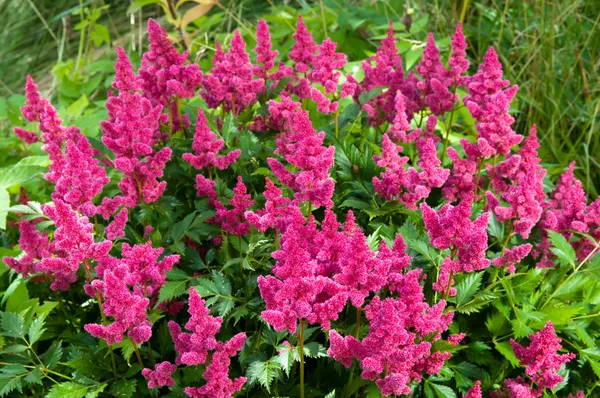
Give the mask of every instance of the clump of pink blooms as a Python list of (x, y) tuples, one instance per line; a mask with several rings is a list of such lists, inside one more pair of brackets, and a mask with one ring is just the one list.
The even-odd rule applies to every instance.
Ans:
[[(246, 377), (239, 377), (233, 380), (229, 378), (230, 358), (234, 356), (243, 348), (246, 338), (245, 333), (238, 333), (225, 343), (216, 340), (216, 336), (221, 327), (222, 318), (211, 316), (202, 299), (195, 288), (191, 287), (189, 291), (189, 312), (191, 317), (184, 327), (192, 333), (185, 333), (176, 322), (170, 320), (168, 325), (177, 353), (176, 364), (189, 366), (207, 364), (203, 377), (208, 382), (201, 387), (187, 387), (184, 392), (192, 398), (199, 397), (230, 397), (241, 388), (246, 381)], [(149, 388), (152, 381), (150, 377)]]
[[(453, 286), (455, 275), (483, 270), (492, 264), (513, 274), (530, 254), (541, 269), (555, 266), (548, 231), (555, 231), (569, 240), (577, 233), (588, 234), (571, 243), (581, 262), (597, 249), (588, 236), (600, 240), (600, 199), (590, 204), (571, 163), (548, 198), (544, 190), (545, 169), (541, 166), (535, 125), (526, 139), (511, 128), (510, 104), (519, 88), (503, 78), (502, 66), (493, 47), (488, 50), (476, 74), (468, 76), (467, 44), (460, 23), (452, 37), (450, 57), (445, 67), (432, 34), (428, 35), (416, 73), (404, 73), (391, 22), (388, 33), (375, 54), (362, 63), (363, 81), (340, 73), (348, 60), (329, 37), (318, 45), (303, 20), (299, 17), (288, 64), (277, 60), (267, 23), (262, 19), (257, 26), (254, 64), (239, 31), (235, 31), (226, 52), (217, 42), (211, 71), (204, 73), (171, 43), (165, 30), (153, 20), (148, 20), (149, 46), (136, 76), (125, 50), (117, 48), (116, 75), (106, 105), (109, 118), (101, 123), (103, 144), (112, 152), (112, 159), (99, 153), (74, 125), (66, 128), (51, 103), (42, 97), (30, 76), (27, 80), (23, 118), (36, 123), (39, 133), (16, 128), (15, 135), (28, 145), (40, 141), (51, 162), (45, 179), (53, 185), (52, 202), (42, 205), (43, 215), (53, 222), (55, 231), (38, 231), (42, 216), (18, 221), (20, 257), (2, 259), (10, 268), (23, 275), (45, 274), (52, 290), (66, 290), (76, 283), (80, 267), (86, 274), (85, 292), (98, 301), (108, 321), (86, 324), (85, 331), (111, 345), (129, 338), (138, 346), (152, 337), (151, 311), (160, 310), (171, 316), (182, 308), (182, 301), (159, 302), (159, 294), (180, 255), (163, 255), (165, 248), (152, 246), (153, 226), (145, 224), (136, 231), (126, 223), (137, 219), (136, 207), (159, 201), (168, 186), (162, 175), (174, 152), (169, 146), (171, 135), (186, 135), (191, 122), (182, 111), (181, 100), (200, 94), (209, 109), (221, 108), (214, 132), (209, 126), (212, 116), (199, 108), (191, 150), (174, 159), (195, 175), (195, 193), (216, 210), (207, 221), (221, 231), (212, 241), (219, 247), (227, 234), (242, 238), (254, 229), (274, 234), (273, 266), (268, 274), (258, 276), (257, 282), (265, 307), (261, 318), (276, 330), (296, 333), (298, 326), (318, 325), (330, 335), (328, 354), (348, 368), (357, 360), (364, 379), (375, 381), (383, 395), (411, 394), (411, 384), (439, 372), (453, 354), (433, 348), (436, 342), (456, 347), (467, 336), (450, 327), (454, 314), (446, 305), (457, 292)], [(372, 178), (374, 204), (392, 200), (412, 214), (420, 213), (431, 246), (440, 251), (439, 275), (431, 284), (437, 301), (429, 304), (423, 291), (427, 277), (420, 268), (411, 269), (412, 260), (402, 234), (393, 232), (391, 247), (383, 238), (378, 246), (368, 239), (350, 210), (343, 224), (337, 221), (334, 206), (335, 147), (326, 143), (326, 133), (314, 129), (306, 99), (316, 103), (318, 113), (334, 114), (337, 129), (339, 99), (351, 95), (381, 140), (371, 144), (382, 149), (373, 158), (378, 174)], [(190, 287), (187, 331), (171, 319), (168, 324), (177, 354), (174, 365), (166, 360), (142, 371), (150, 389), (173, 385), (177, 366), (204, 366), (204, 385), (183, 390), (190, 397), (230, 397), (244, 386), (246, 377), (229, 378), (231, 360), (245, 347), (246, 335), (240, 332), (225, 342), (217, 340), (224, 319), (212, 315), (195, 287)], [(557, 353), (562, 347), (551, 322), (531, 337), (529, 347), (510, 340), (516, 357), (525, 368), (525, 376), (505, 380), (496, 397), (540, 397), (564, 380), (557, 372), (576, 355)], [(264, 206), (255, 210), (251, 187), (237, 174), (236, 184), (221, 177), (242, 156), (242, 149), (223, 150), (237, 144), (220, 139), (225, 113), (245, 119), (239, 130), (275, 134), (276, 153), (266, 161), (275, 179), (265, 178)], [(475, 121), (476, 138), (460, 140), (460, 148), (448, 146), (448, 136), (436, 130), (459, 105), (459, 89), (469, 93), (461, 99)], [(357, 311), (356, 332), (345, 336), (335, 327), (347, 304)], [(490, 218), (505, 226), (499, 250), (488, 236)], [(112, 197), (102, 194), (116, 169), (119, 193)], [(478, 380), (464, 397), (481, 398), (483, 385)], [(223, 186), (233, 187), (230, 200), (219, 197)], [(128, 243), (130, 236), (143, 236), (144, 243)], [(434, 206), (435, 196), (444, 196), (440, 207)], [(201, 244), (186, 239), (200, 252)], [(106, 224), (97, 225), (100, 214)], [(360, 328), (363, 314), (368, 322)]]

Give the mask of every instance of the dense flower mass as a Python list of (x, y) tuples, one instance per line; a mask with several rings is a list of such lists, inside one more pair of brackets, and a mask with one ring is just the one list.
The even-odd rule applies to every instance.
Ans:
[[(28, 76), (22, 115), (37, 131), (15, 128), (20, 150), (39, 141), (49, 163), (43, 185), (24, 179), (18, 205), (9, 208), (8, 224), (19, 228), (2, 235), (3, 251), (18, 241), (19, 255), (2, 258), (10, 271), (0, 275), (11, 284), (4, 294), (0, 326), (3, 341), (0, 362), (17, 359), (19, 375), (10, 383), (36, 391), (54, 377), (68, 379), (48, 395), (80, 386), (91, 395), (132, 390), (131, 397), (146, 393), (208, 398), (228, 398), (240, 393), (250, 396), (325, 396), (335, 390), (338, 396), (395, 395), (438, 396), (536, 398), (560, 391), (559, 396), (583, 398), (580, 389), (597, 377), (597, 268), (600, 249), (600, 199), (590, 202), (572, 163), (553, 184), (556, 170), (547, 171), (540, 158), (537, 127), (533, 126), (527, 136), (517, 133), (510, 106), (518, 87), (504, 79), (499, 55), (490, 47), (474, 75), (468, 75), (470, 51), (460, 23), (451, 38), (449, 56), (431, 34), (399, 43), (393, 22), (373, 55), (346, 77), (347, 56), (329, 36), (317, 43), (310, 19), (298, 16), (295, 32), (271, 32), (265, 19), (257, 22), (254, 53), (247, 53), (245, 24), (233, 32), (229, 46), (215, 43), (211, 70), (203, 71), (173, 44), (167, 31), (152, 19), (148, 23), (148, 48), (136, 73), (125, 50), (118, 46), (114, 80), (106, 101), (107, 119), (101, 122), (101, 140), (86, 137), (76, 126), (65, 126), (57, 111)], [(8, 173), (1, 177), (0, 201), (4, 204), (19, 188)], [(405, 71), (399, 48), (415, 44), (409, 53), (415, 70)], [(47, 283), (56, 296), (29, 297), (45, 288), (27, 289), (30, 283)], [(64, 333), (47, 320), (64, 316)], [(189, 37), (182, 20), (176, 20), (182, 42)], [(54, 351), (38, 356), (34, 349), (49, 346)], [(561, 352), (563, 340), (579, 354)], [(80, 366), (98, 368), (98, 375), (76, 369)], [(32, 165), (46, 162), (45, 155), (32, 158)], [(189, 320), (183, 311), (186, 290)], [(411, 55), (423, 49), (418, 63)], [(517, 342), (529, 335), (529, 346)], [(192, 14), (207, 4), (189, 8)]]

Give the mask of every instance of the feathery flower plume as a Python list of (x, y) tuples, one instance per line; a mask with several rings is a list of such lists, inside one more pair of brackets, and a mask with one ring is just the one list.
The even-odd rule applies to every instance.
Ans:
[(274, 228), (278, 233), (283, 234), (289, 227), (293, 227), (305, 224), (305, 219), (298, 205), (297, 201), (293, 201), (286, 197), (282, 196), (282, 191), (268, 178), (266, 178), (266, 188), (264, 194), (266, 201), (264, 209), (257, 210), (256, 212), (247, 210), (244, 214), (245, 219), (253, 226), (262, 232), (270, 228)]
[(182, 158), (196, 169), (200, 170), (209, 167), (216, 167), (221, 170), (225, 169), (235, 162), (241, 153), (241, 149), (236, 149), (222, 156), (216, 156), (223, 148), (225, 144), (223, 140), (217, 138), (217, 135), (211, 132), (204, 113), (201, 109), (198, 109), (198, 117), (196, 123), (196, 130), (192, 146), (195, 154), (189, 153), (182, 154)]
[(481, 381), (477, 380), (473, 386), (467, 393), (467, 394), (462, 397), (464, 398), (482, 398)]
[(467, 71), (469, 67), (469, 62), (466, 58), (466, 50), (467, 45), (462, 26), (462, 22), (459, 22), (456, 27), (455, 32), (452, 37), (452, 44), (451, 42), (452, 51), (448, 62), (450, 69), (451, 79), (453, 80), (453, 84), (457, 85), (462, 83), (461, 75)]
[(247, 194), (246, 186), (244, 184), (241, 176), (238, 176), (238, 181), (233, 191), (233, 197), (230, 202), (232, 209), (227, 209), (227, 207), (219, 201), (213, 201), (216, 209), (216, 215), (209, 220), (209, 222), (220, 224), (223, 230), (230, 234), (240, 236), (250, 233), (250, 226), (244, 216), (245, 213), (254, 203), (250, 194)]
[(342, 337), (335, 329), (329, 332), (330, 342), (329, 355), (349, 368), (354, 357), (358, 360), (363, 371), (362, 378), (369, 380), (375, 380), (383, 395), (397, 394), (410, 394), (410, 385), (412, 381), (421, 381), (423, 373), (438, 374), (445, 361), (453, 355), (446, 352), (431, 352), (432, 342), (423, 339), (425, 335), (433, 334), (433, 341), (439, 340), (442, 332), (447, 329), (453, 318), (453, 313), (443, 314), (446, 303), (442, 300), (432, 307), (427, 304), (420, 285), (421, 270), (413, 270), (398, 279), (397, 284), (398, 298), (379, 299), (376, 295), (364, 310), (369, 323), (369, 332), (362, 342), (351, 336)]
[(123, 237), (125, 234), (124, 230), (128, 219), (128, 210), (124, 207), (114, 218), (112, 222), (106, 227), (105, 231), (107, 239), (112, 241), (119, 237)]
[(257, 43), (255, 49), (257, 65), (253, 65), (253, 72), (254, 76), (263, 79), (265, 83), (268, 80), (272, 80), (272, 75), (268, 73), (274, 68), (275, 60), (279, 52), (275, 50), (272, 50), (271, 38), (269, 28), (265, 20), (261, 18), (258, 23), (256, 29), (256, 39)]
[(282, 132), (291, 130), (292, 126), (293, 114), (297, 112), (301, 109), (301, 104), (291, 99), (290, 96), (282, 94), (280, 101), (270, 100), (268, 108), (268, 116), (257, 115), (248, 127), (251, 131), (269, 131)]
[(491, 262), (496, 266), (506, 266), (509, 273), (513, 274), (516, 270), (515, 265), (521, 262), (530, 252), (533, 246), (530, 243), (515, 246), (510, 249), (506, 249), (501, 257), (496, 258)]
[(202, 74), (197, 64), (184, 65), (188, 56), (187, 52), (180, 54), (169, 39), (166, 30), (159, 25), (154, 19), (148, 19), (148, 32), (149, 50), (142, 55), (142, 64), (138, 72), (140, 78), (142, 82), (140, 87), (145, 97), (150, 99), (154, 105), (160, 104), (164, 108), (178, 99), (193, 97), (201, 79)]
[(425, 99), (425, 105), (430, 108), (431, 112), (437, 116), (441, 115), (450, 110), (456, 101), (458, 96), (452, 94), (448, 87), (452, 84), (452, 79), (447, 79), (449, 71), (441, 64), (439, 51), (436, 46), (432, 33), (429, 33), (426, 45), (423, 52), (423, 56), (416, 68), (423, 79), (417, 83), (417, 87), (421, 92)]
[(2, 260), (7, 266), (25, 277), (31, 274), (38, 272), (38, 262), (44, 258), (50, 257), (52, 248), (49, 242), (47, 233), (38, 231), (36, 228), (37, 220), (19, 220), (19, 249), (24, 253), (17, 257), (3, 257)]
[(106, 105), (108, 111), (109, 119), (101, 122), (103, 134), (102, 141), (115, 155), (114, 164), (116, 169), (122, 172), (124, 176), (119, 185), (121, 192), (120, 200), (115, 206), (121, 205), (132, 208), (142, 201), (148, 203), (156, 201), (162, 194), (166, 186), (166, 181), (159, 182), (158, 178), (162, 177), (164, 168), (171, 157), (171, 149), (166, 147), (155, 153), (153, 149), (155, 143), (161, 117), (162, 105), (153, 106), (150, 101), (139, 93), (141, 79), (134, 75), (130, 62), (124, 50), (118, 46), (117, 51), (118, 60), (115, 66), (116, 74), (113, 87), (119, 91), (118, 96), (110, 95)]
[(153, 370), (146, 368), (142, 370), (142, 374), (148, 381), (148, 388), (154, 388), (164, 386), (174, 386), (174, 381), (171, 375), (177, 370), (177, 366), (172, 364), (168, 361), (164, 361), (155, 365), (155, 370)]
[(295, 191), (295, 197), (299, 202), (310, 201), (315, 207), (324, 206), (328, 208), (333, 204), (331, 199), (334, 188), (334, 182), (329, 176), (329, 169), (334, 165), (334, 156), (335, 146), (326, 147), (323, 145), (325, 134), (324, 132), (317, 133), (313, 127), (307, 111), (299, 110), (292, 115), (292, 131), (282, 133), (278, 139), (276, 153), (282, 154), (285, 160), (297, 168), (299, 172), (293, 173), (287, 170), (280, 162), (273, 158), (267, 158), (268, 163), (274, 174), (282, 184)]
[(236, 30), (231, 41), (231, 47), (229, 53), (224, 53), (217, 42), (217, 52), (213, 59), (213, 67), (209, 73), (202, 76), (202, 87), (200, 93), (210, 108), (216, 108), (222, 106), (225, 111), (238, 115), (247, 107), (255, 103), (257, 98), (257, 93), (263, 92), (265, 83), (263, 78), (253, 79), (253, 67), (245, 49), (246, 45), (241, 36), (240, 32)]

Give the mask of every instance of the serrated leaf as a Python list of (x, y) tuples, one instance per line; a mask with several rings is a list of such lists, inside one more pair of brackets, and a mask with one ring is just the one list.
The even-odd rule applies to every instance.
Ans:
[(304, 354), (306, 357), (315, 358), (326, 357), (328, 356), (324, 346), (316, 342), (312, 342), (304, 344)]
[(428, 384), (430, 385), (435, 394), (438, 398), (456, 398), (456, 394), (455, 393), (450, 387), (443, 385), (429, 382)]
[(195, 211), (186, 216), (185, 218), (175, 224), (172, 229), (170, 235), (171, 239), (176, 243), (182, 238), (190, 227), (196, 215)]
[(572, 246), (568, 241), (562, 234), (549, 230), (548, 231), (548, 236), (550, 241), (554, 247), (550, 249), (555, 255), (566, 263), (572, 265), (576, 264), (576, 255), (575, 251)]
[(277, 358), (281, 367), (285, 373), (288, 378), (290, 375), (291, 368), (294, 362), (294, 355), (292, 355), (292, 347), (286, 344), (284, 344), (279, 347), (279, 353)]
[(0, 378), (0, 397), (3, 397), (15, 390), (15, 389), (22, 393), (22, 387), (21, 378), (17, 377), (4, 378)]
[(186, 293), (187, 289), (187, 285), (188, 281), (186, 280), (179, 280), (181, 281), (166, 282), (161, 288), (159, 293), (159, 297), (158, 304), (163, 302), (180, 296)]
[(43, 361), (48, 369), (52, 369), (61, 361), (63, 353), (62, 346), (62, 341), (60, 340), (52, 344), (52, 346), (42, 356)]
[(272, 382), (275, 377), (279, 377), (281, 369), (279, 362), (276, 358), (272, 358), (266, 362), (260, 361), (256, 361), (251, 363), (247, 371), (248, 382), (252, 384), (257, 383), (266, 388), (269, 393), (270, 391), (270, 387)]
[(28, 384), (42, 384), (43, 375), (39, 365), (31, 371), (30, 372), (25, 378), (24, 376), (24, 381)]
[(72, 382), (66, 382), (58, 384), (54, 384), (45, 398), (81, 398), (85, 397), (93, 386), (85, 385), (80, 384)]
[(24, 323), (23, 319), (18, 314), (10, 312), (0, 312), (2, 331), (2, 335), (10, 337), (21, 338), (25, 337)]
[(43, 327), (44, 325), (44, 316), (38, 316), (31, 324), (28, 331), (29, 341), (30, 344), (32, 345), (39, 340), (39, 339), (43, 334), (45, 330)]
[(457, 292), (456, 297), (456, 303), (458, 307), (468, 302), (480, 288), (482, 279), (484, 272), (479, 272), (477, 273), (469, 273), (462, 281), (457, 284), (456, 288)]
[(505, 341), (501, 342), (494, 341), (494, 345), (497, 351), (501, 354), (510, 362), (513, 367), (518, 367), (520, 364), (520, 362), (516, 357), (513, 350), (511, 344)]
[(112, 385), (110, 391), (115, 397), (120, 398), (128, 398), (132, 397), (136, 390), (137, 385), (137, 381), (134, 379), (121, 379)]
[(493, 336), (501, 336), (502, 331), (506, 329), (507, 322), (505, 317), (502, 313), (498, 312), (494, 312), (491, 316), (488, 317), (485, 323), (488, 330)]

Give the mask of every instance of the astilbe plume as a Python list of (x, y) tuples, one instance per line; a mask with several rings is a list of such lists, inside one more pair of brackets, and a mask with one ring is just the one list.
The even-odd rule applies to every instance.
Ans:
[(218, 41), (216, 53), (213, 58), (213, 67), (209, 73), (202, 76), (202, 86), (200, 93), (206, 102), (209, 108), (215, 108), (222, 106), (225, 112), (231, 112), (236, 115), (240, 113), (247, 107), (256, 102), (258, 93), (263, 92), (265, 83), (263, 78), (253, 79), (253, 67), (245, 49), (246, 45), (241, 36), (240, 31), (236, 30), (231, 41), (231, 46), (228, 53), (223, 52)]
[(168, 325), (177, 353), (176, 363), (190, 366), (204, 364), (208, 361), (210, 351), (214, 351), (202, 377), (208, 382), (203, 386), (198, 388), (192, 387), (187, 387), (184, 393), (193, 398), (224, 398), (231, 397), (235, 392), (240, 390), (246, 380), (245, 376), (232, 380), (228, 378), (230, 358), (242, 349), (246, 339), (245, 333), (238, 333), (225, 343), (216, 340), (216, 335), (220, 330), (222, 318), (209, 315), (209, 311), (195, 288), (190, 286), (189, 295), (189, 312), (191, 317), (184, 327), (193, 333), (184, 333), (176, 322), (170, 320)]
[(528, 381), (521, 377), (505, 380), (503, 384), (503, 391), (496, 391), (493, 395), (496, 397), (526, 397), (537, 398), (543, 395), (546, 388), (551, 390), (565, 379), (557, 373), (561, 366), (575, 357), (573, 353), (561, 354), (556, 353), (563, 347), (560, 345), (561, 340), (555, 333), (552, 322), (548, 321), (542, 330), (534, 334), (530, 335), (530, 345), (527, 347), (522, 346), (512, 339), (510, 342), (514, 352), (521, 365), (525, 367), (525, 372), (531, 381)]
[(19, 220), (19, 248), (23, 253), (17, 257), (3, 257), (2, 260), (7, 266), (25, 277), (31, 274), (38, 272), (38, 264), (41, 259), (51, 256), (51, 246), (48, 239), (48, 233), (37, 231), (36, 226), (40, 220)]
[(307, 111), (299, 110), (292, 115), (292, 130), (282, 133), (277, 140), (277, 148), (276, 153), (283, 155), (284, 159), (299, 170), (295, 173), (288, 171), (280, 162), (273, 158), (268, 158), (267, 161), (274, 174), (282, 184), (295, 191), (295, 198), (300, 202), (310, 201), (315, 207), (324, 206), (328, 208), (333, 205), (332, 198), (334, 187), (334, 183), (328, 174), (334, 162), (334, 155), (335, 147), (331, 146), (327, 147), (323, 145), (325, 136), (324, 132), (317, 133), (313, 127)]
[(199, 108), (192, 148), (195, 153), (184, 153), (182, 156), (183, 159), (196, 169), (201, 170), (205, 168), (214, 167), (223, 170), (227, 168), (236, 161), (241, 153), (241, 149), (235, 149), (224, 155), (218, 156), (218, 154), (225, 146), (223, 139), (217, 139), (217, 135), (210, 131), (204, 112)]
[(146, 368), (142, 370), (142, 374), (148, 381), (148, 388), (154, 388), (164, 386), (174, 386), (174, 381), (171, 375), (177, 370), (177, 366), (172, 364), (168, 361), (164, 361), (155, 365), (155, 370), (153, 370)]
[[(393, 123), (396, 113), (394, 100), (399, 90), (406, 99), (406, 113), (408, 120), (412, 119), (412, 115), (421, 109), (421, 99), (416, 85), (418, 80), (412, 72), (405, 78), (401, 58), (398, 53), (392, 22), (391, 21), (387, 36), (380, 44), (375, 55), (361, 63), (365, 78), (360, 83), (351, 75), (347, 76), (348, 81), (356, 85), (353, 96), (355, 102), (365, 110), (371, 125), (378, 126), (386, 122)], [(376, 96), (365, 103), (361, 105), (361, 94), (369, 92), (378, 88), (384, 89), (382, 93)]]
[(264, 194), (266, 201), (264, 209), (257, 210), (256, 212), (247, 210), (244, 214), (245, 219), (254, 227), (262, 232), (264, 232), (271, 228), (275, 229), (279, 234), (284, 234), (288, 227), (293, 227), (304, 224), (305, 219), (296, 201), (283, 196), (281, 190), (268, 178), (266, 178), (266, 188)]
[(568, 240), (573, 235), (572, 230), (582, 232), (588, 232), (588, 227), (586, 220), (587, 198), (581, 182), (574, 175), (575, 162), (572, 162), (567, 169), (560, 177), (551, 195), (550, 199), (546, 204), (546, 208), (541, 220), (542, 236), (540, 241), (536, 246), (536, 252), (533, 254), (539, 257), (538, 267), (543, 268), (554, 267), (553, 255), (550, 250), (550, 242), (546, 230), (562, 233)]
[(426, 303), (422, 287), (419, 283), (421, 279), (421, 270), (417, 269), (397, 278), (394, 291), (398, 292), (398, 298), (381, 299), (376, 295), (365, 308), (365, 314), (369, 323), (369, 331), (366, 337), (361, 341), (352, 336), (342, 337), (335, 329), (329, 332), (330, 342), (329, 355), (349, 368), (354, 357), (358, 360), (363, 371), (362, 377), (369, 380), (375, 380), (384, 396), (395, 394), (410, 394), (410, 385), (412, 381), (420, 381), (423, 373), (432, 374), (439, 373), (443, 365), (452, 355), (446, 352), (431, 352), (432, 342), (423, 340), (425, 336), (433, 334), (433, 341), (439, 340), (441, 335), (452, 321), (453, 313), (444, 314), (445, 301), (441, 300), (435, 305), (431, 307)]
[(216, 215), (207, 221), (209, 222), (219, 224), (224, 231), (230, 234), (240, 236), (250, 233), (250, 226), (244, 216), (245, 212), (254, 204), (251, 195), (247, 194), (246, 186), (244, 184), (241, 176), (238, 176), (237, 184), (233, 190), (233, 197), (230, 202), (232, 208), (228, 209), (224, 204), (219, 201), (213, 201), (216, 209)]
[(417, 87), (424, 98), (424, 102), (434, 115), (441, 115), (450, 110), (457, 100), (457, 96), (450, 91), (449, 87), (454, 80), (448, 78), (449, 72), (441, 63), (439, 50), (437, 48), (432, 33), (429, 32), (425, 48), (423, 52), (423, 56), (416, 68), (423, 79), (417, 83)]
[(435, 290), (444, 292), (451, 295), (455, 295), (455, 289), (451, 288), (453, 275), (459, 272), (470, 272), (485, 269), (490, 265), (490, 261), (486, 259), (487, 239), (487, 228), (489, 213), (485, 212), (473, 221), (470, 220), (471, 212), (472, 198), (461, 201), (457, 206), (445, 204), (437, 212), (423, 202), (420, 207), (424, 224), (429, 236), (432, 246), (442, 250), (451, 249), (451, 255), (445, 259), (442, 265), (438, 280), (433, 286)]
[(74, 139), (67, 140), (64, 161), (61, 165), (60, 170), (56, 170), (55, 164), (50, 164), (50, 173), (55, 173), (57, 177), (55, 184), (55, 189), (51, 196), (52, 200), (61, 200), (68, 204), (74, 209), (80, 212), (86, 216), (90, 217), (98, 212), (96, 206), (92, 203), (92, 199), (102, 192), (103, 187), (111, 181), (107, 176), (104, 168), (98, 165), (98, 160), (94, 158), (95, 152), (91, 147), (87, 138), (82, 135), (78, 134)]
[(461, 158), (456, 150), (450, 146), (447, 150), (448, 157), (453, 163), (453, 168), (442, 189), (444, 197), (448, 202), (453, 202), (466, 199), (475, 194), (477, 187), (481, 184), (480, 180), (477, 176), (481, 153), (475, 144), (471, 143), (465, 139), (461, 139), (460, 143), (466, 155), (466, 158)]
[(339, 224), (335, 220), (335, 215), (328, 210), (322, 225), (322, 230), (318, 229), (312, 216), (308, 224), (288, 228), (280, 240), (280, 249), (273, 252), (271, 256), (278, 261), (272, 269), (274, 276), (259, 276), (258, 283), (261, 295), (266, 304), (266, 310), (262, 312), (262, 318), (274, 328), (279, 331), (287, 330), (294, 334), (299, 319), (312, 324), (319, 323), (324, 329), (329, 329), (331, 320), (336, 320), (339, 313), (344, 307), (348, 297), (346, 288), (330, 277), (331, 272), (335, 272), (336, 260), (341, 257), (338, 235)]
[(294, 74), (293, 68), (285, 65), (282, 61), (279, 64), (277, 70), (271, 73), (269, 72), (275, 67), (275, 61), (279, 52), (272, 49), (271, 37), (268, 25), (264, 19), (260, 19), (257, 25), (256, 32), (256, 39), (257, 43), (254, 51), (256, 54), (256, 65), (253, 66), (253, 75), (264, 80), (264, 84), (263, 90), (272, 89), (276, 87), (280, 80), (287, 78), (291, 78)]
[(466, 57), (466, 51), (467, 46), (466, 39), (463, 32), (462, 22), (459, 22), (456, 27), (455, 32), (452, 37), (451, 45), (452, 51), (448, 61), (449, 69), (449, 76), (453, 81), (453, 85), (461, 85), (466, 77), (462, 77), (462, 74), (468, 71), (469, 66), (469, 62)]
[(161, 118), (162, 105), (153, 106), (151, 102), (139, 92), (141, 80), (133, 73), (130, 61), (123, 49), (119, 47), (117, 51), (118, 60), (115, 66), (116, 74), (113, 86), (119, 92), (118, 96), (110, 95), (106, 105), (108, 111), (109, 119), (100, 123), (103, 131), (102, 141), (115, 155), (114, 164), (116, 169), (123, 173), (123, 178), (118, 184), (121, 191), (121, 196), (111, 199), (105, 198), (101, 206), (106, 207), (101, 213), (106, 219), (111, 212), (112, 208), (122, 204), (127, 207), (132, 208), (141, 202), (152, 203), (160, 197), (166, 188), (166, 181), (157, 181), (163, 174), (164, 169), (171, 156), (171, 151), (170, 147), (165, 147), (156, 152), (152, 149), (156, 142), (156, 134), (159, 130), (159, 122)]
[[(188, 56), (187, 52), (180, 54), (169, 39), (166, 30), (159, 25), (154, 19), (148, 19), (148, 34), (149, 50), (143, 54), (141, 66), (138, 73), (142, 82), (140, 87), (145, 97), (151, 100), (154, 105), (160, 104), (164, 108), (176, 103), (177, 99), (193, 97), (201, 79), (202, 74), (197, 64), (184, 65)], [(178, 116), (176, 111), (173, 116)], [(177, 119), (177, 123), (182, 122)]]
[(464, 398), (482, 398), (481, 381), (477, 380), (473, 386), (463, 397)]
[(106, 236), (108, 240), (114, 240), (119, 237), (123, 237), (125, 234), (124, 230), (128, 219), (128, 211), (126, 208), (122, 208), (114, 217), (113, 221), (108, 225), (105, 229)]
[(515, 246), (510, 249), (505, 249), (501, 256), (491, 261), (496, 266), (506, 266), (508, 272), (512, 274), (516, 271), (515, 265), (521, 262), (530, 252), (533, 246), (530, 243)]
[[(395, 144), (387, 133), (383, 135), (381, 156), (374, 155), (376, 165), (386, 169), (377, 177), (373, 177), (373, 185), (376, 193), (387, 200), (396, 199), (410, 209), (416, 209), (417, 202), (428, 197), (433, 187), (441, 187), (448, 178), (450, 171), (441, 167), (441, 161), (437, 156), (435, 145), (437, 141), (431, 136), (433, 132), (428, 132), (424, 136), (420, 128), (409, 134), (405, 134), (410, 128), (405, 117), (399, 117), (390, 132), (402, 141), (408, 142), (416, 140), (416, 146), (419, 153), (417, 164), (422, 171), (418, 171), (413, 167), (406, 168), (405, 164), (410, 160), (407, 156), (400, 157), (398, 153), (403, 151), (403, 147)], [(396, 98), (400, 109), (399, 116), (403, 110), (403, 103), (402, 96), (399, 92)], [(432, 129), (431, 124), (427, 123), (427, 129)], [(425, 138), (417, 138), (423, 135)]]
[(488, 173), (493, 174), (492, 187), (501, 193), (501, 197), (510, 207), (501, 206), (498, 200), (490, 191), (486, 192), (487, 208), (493, 211), (500, 222), (511, 221), (514, 232), (520, 234), (524, 239), (528, 238), (531, 231), (541, 218), (546, 197), (543, 187), (543, 180), (546, 173), (545, 169), (539, 165), (541, 161), (537, 154), (538, 143), (535, 124), (531, 130), (528, 138), (516, 154), (511, 155), (496, 167), (488, 169)]
[(282, 132), (292, 130), (292, 125), (293, 115), (301, 109), (301, 104), (295, 101), (288, 95), (282, 94), (280, 101), (270, 100), (269, 103), (267, 115), (256, 115), (254, 119), (248, 128), (253, 131), (271, 131)]
[(94, 242), (93, 226), (86, 217), (80, 215), (64, 202), (58, 199), (52, 203), (42, 207), (44, 213), (55, 223), (56, 227), (51, 245), (52, 256), (42, 258), (36, 267), (39, 272), (45, 272), (55, 278), (51, 286), (51, 290), (67, 290), (71, 284), (77, 280), (77, 271), (82, 263), (86, 268), (89, 260), (100, 261), (106, 257), (112, 245), (110, 241)]
[[(341, 74), (337, 69), (342, 68), (347, 62), (345, 54), (336, 52), (336, 43), (327, 38), (318, 46), (300, 15), (299, 15), (295, 33), (293, 36), (295, 43), (288, 55), (291, 60), (295, 62), (294, 67), (298, 75), (286, 86), (286, 90), (302, 99), (308, 98), (317, 104), (318, 111), (324, 113), (331, 113), (336, 111), (338, 107), (337, 99), (341, 96), (348, 96), (354, 92), (355, 82), (345, 82), (338, 97), (337, 88)], [(333, 94), (333, 100), (327, 97), (328, 94)], [(320, 85), (324, 92), (313, 85)]]

